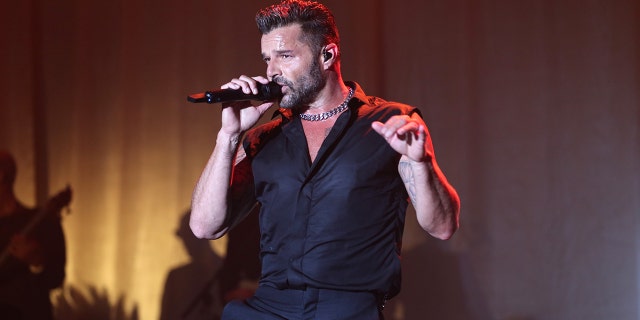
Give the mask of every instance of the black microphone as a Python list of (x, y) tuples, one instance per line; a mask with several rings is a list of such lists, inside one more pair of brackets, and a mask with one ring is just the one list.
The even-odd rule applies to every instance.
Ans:
[(187, 98), (188, 102), (197, 103), (205, 102), (210, 104), (214, 103), (251, 100), (262, 101), (266, 101), (278, 99), (282, 97), (281, 86), (274, 82), (270, 82), (267, 84), (258, 83), (258, 93), (254, 95), (253, 93), (247, 94), (240, 89), (225, 89), (215, 90), (189, 95)]

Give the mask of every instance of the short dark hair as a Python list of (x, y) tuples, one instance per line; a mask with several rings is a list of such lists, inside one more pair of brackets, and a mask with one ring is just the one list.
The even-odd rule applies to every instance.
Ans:
[(268, 33), (277, 28), (299, 23), (303, 32), (303, 36), (313, 50), (319, 53), (322, 47), (330, 43), (335, 43), (339, 48), (339, 35), (337, 27), (334, 20), (334, 16), (328, 8), (322, 4), (314, 1), (298, 0), (285, 0), (280, 3), (272, 5), (258, 11), (256, 15), (256, 22), (259, 30), (263, 35)]

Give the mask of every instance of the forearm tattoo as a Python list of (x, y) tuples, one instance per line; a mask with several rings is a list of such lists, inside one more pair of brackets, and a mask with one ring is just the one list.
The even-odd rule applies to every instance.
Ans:
[(400, 161), (399, 166), (399, 173), (405, 186), (412, 204), (415, 206), (416, 190), (415, 181), (415, 177), (412, 169), (411, 164), (405, 161)]
[(246, 158), (246, 153), (243, 147), (241, 145), (236, 153), (236, 154), (234, 162), (234, 166), (236, 165)]

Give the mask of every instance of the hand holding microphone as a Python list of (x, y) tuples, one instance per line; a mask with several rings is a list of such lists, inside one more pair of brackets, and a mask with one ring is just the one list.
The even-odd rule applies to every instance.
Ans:
[(236, 89), (229, 89), (231, 88), (208, 91), (201, 93), (192, 94), (187, 97), (188, 102), (197, 103), (205, 102), (210, 104), (215, 103), (253, 100), (258, 101), (267, 101), (279, 99), (282, 95), (281, 86), (274, 82), (269, 82), (265, 84), (258, 82), (257, 85), (258, 90), (256, 94), (243, 92), (242, 88)]
[[(222, 102), (222, 122), (221, 133), (228, 137), (233, 137), (241, 134), (255, 125), (263, 114), (278, 100), (282, 97), (281, 86), (274, 82), (262, 76), (250, 77), (243, 75), (221, 86), (221, 89), (209, 91), (188, 96), (188, 101), (196, 103), (200, 102), (215, 103)], [(257, 105), (253, 105), (250, 100), (263, 102)]]

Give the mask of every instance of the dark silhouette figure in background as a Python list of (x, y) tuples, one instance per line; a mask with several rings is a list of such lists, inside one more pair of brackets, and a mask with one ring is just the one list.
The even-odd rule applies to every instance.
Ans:
[(176, 234), (183, 242), (185, 248), (190, 257), (191, 261), (170, 271), (165, 282), (161, 308), (161, 320), (191, 319), (195, 320), (200, 319), (214, 320), (220, 318), (222, 306), (218, 291), (218, 274), (223, 260), (211, 249), (209, 241), (199, 239), (195, 237), (189, 228), (189, 222), (190, 210), (182, 215)]
[(459, 258), (455, 254), (444, 249), (442, 243), (427, 237), (423, 243), (402, 254), (403, 264), (403, 271), (409, 274), (420, 274), (420, 277), (415, 277), (403, 282), (403, 292), (398, 297), (398, 301), (392, 301), (389, 305), (389, 309), (384, 312), (390, 316), (386, 318), (392, 320), (396, 319), (398, 304), (402, 304), (401, 319), (409, 320), (434, 319), (459, 320), (470, 320), (491, 319), (487, 314), (481, 314), (479, 310), (472, 310), (473, 304), (478, 304), (479, 298), (476, 291), (471, 300), (462, 276)]
[(67, 188), (53, 198), (42, 208), (28, 208), (15, 197), (14, 186), (17, 170), (15, 159), (8, 152), (0, 151), (0, 247), (2, 251), (0, 257), (0, 316), (4, 319), (31, 319), (44, 320), (53, 319), (50, 291), (61, 286), (65, 278), (66, 246), (59, 215), (62, 208), (71, 201), (71, 189)]

